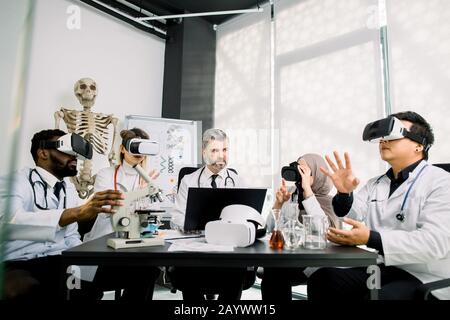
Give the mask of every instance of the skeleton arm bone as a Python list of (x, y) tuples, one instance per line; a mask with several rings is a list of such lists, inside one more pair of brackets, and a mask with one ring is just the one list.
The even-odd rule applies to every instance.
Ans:
[(61, 111), (57, 111), (54, 113), (55, 125), (55, 129), (59, 129), (60, 127), (60, 122), (62, 118), (63, 120), (64, 116), (64, 112), (60, 110)]
[(116, 162), (116, 156), (114, 148), (117, 135), (117, 131), (118, 119), (114, 117), (111, 120), (112, 125), (113, 123), (113, 137), (111, 145), (111, 149), (110, 153), (108, 157), (111, 166), (113, 166)]

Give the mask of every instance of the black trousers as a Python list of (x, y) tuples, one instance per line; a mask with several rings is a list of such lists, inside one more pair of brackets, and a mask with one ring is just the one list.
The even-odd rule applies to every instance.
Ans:
[(204, 294), (219, 294), (218, 299), (222, 301), (233, 301), (240, 300), (242, 293), (244, 281), (247, 272), (246, 268), (216, 268), (194, 267), (169, 267), (168, 274), (173, 287), (183, 292), (183, 300), (193, 302), (204, 300)]
[[(307, 282), (308, 299), (311, 300), (367, 300), (371, 296), (366, 282), (371, 274), (367, 274), (367, 268), (362, 267), (356, 268), (320, 268), (310, 276)], [(421, 281), (409, 273), (396, 267), (391, 266), (379, 265), (380, 269), (380, 289), (378, 294), (380, 300), (412, 300), (417, 299), (416, 290), (422, 283)]]
[[(24, 300), (28, 300), (32, 301), (36, 300), (61, 299), (66, 298), (61, 293), (61, 256), (57, 255), (23, 261), (5, 261), (5, 280), (4, 297), (7, 299)], [(76, 300), (97, 300), (101, 299), (105, 290), (125, 289), (121, 299), (126, 300), (151, 300), (154, 288), (154, 284), (160, 272), (159, 268), (153, 267), (143, 268), (123, 267), (119, 268), (115, 267), (99, 267), (96, 274), (93, 282), (81, 281), (80, 289), (72, 289), (70, 292), (70, 298)]]
[(262, 299), (268, 301), (287, 301), (292, 300), (292, 286), (301, 284), (307, 282), (307, 277), (303, 272), (304, 268), (268, 268), (264, 267), (264, 272), (262, 276), (261, 287)]

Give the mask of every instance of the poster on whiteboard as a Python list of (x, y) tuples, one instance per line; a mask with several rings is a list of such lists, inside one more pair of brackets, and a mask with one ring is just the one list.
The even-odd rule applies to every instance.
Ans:
[(159, 154), (155, 156), (149, 156), (148, 161), (148, 166), (150, 170), (157, 169), (161, 175), (154, 181), (163, 190), (164, 200), (160, 207), (165, 208), (172, 208), (174, 203), (177, 190), (178, 180), (178, 172), (182, 167), (193, 166), (197, 166), (201, 161), (201, 145), (202, 125), (201, 121), (194, 121), (162, 118), (134, 115), (129, 115), (125, 117), (124, 127), (127, 129), (140, 128), (147, 132), (150, 136), (150, 140), (158, 142), (159, 146)]

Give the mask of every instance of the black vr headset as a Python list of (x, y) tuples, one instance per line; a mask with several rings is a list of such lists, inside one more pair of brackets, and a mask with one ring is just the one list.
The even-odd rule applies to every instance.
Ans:
[(155, 155), (159, 154), (159, 145), (156, 141), (151, 141), (148, 139), (133, 138), (123, 141), (122, 144), (128, 152), (129, 152), (134, 155)]
[(298, 163), (299, 162), (295, 161), (286, 166), (282, 167), (281, 172), (281, 177), (287, 181), (290, 181), (295, 183), (296, 189), (294, 193), (292, 195), (292, 199), (295, 199), (295, 196), (297, 196), (297, 200), (299, 209), (302, 210), (304, 209), (302, 202), (304, 199), (303, 195), (302, 180), (298, 167)]
[(39, 142), (39, 147), (45, 149), (55, 149), (66, 154), (75, 156), (81, 160), (88, 160), (92, 159), (93, 151), (92, 144), (81, 136), (75, 133), (69, 133), (60, 137), (55, 141), (50, 141), (48, 140)]
[(381, 140), (395, 140), (405, 138), (405, 137), (423, 145), (426, 152), (431, 147), (427, 143), (426, 138), (420, 135), (408, 131), (401, 121), (393, 116), (389, 116), (389, 117), (372, 122), (366, 125), (362, 137), (364, 141), (374, 142), (378, 142)]
[(298, 165), (297, 161), (291, 163), (287, 166), (282, 167), (281, 172), (281, 176), (287, 181), (295, 182), (296, 184), (300, 184), (301, 186), (301, 176), (298, 170)]

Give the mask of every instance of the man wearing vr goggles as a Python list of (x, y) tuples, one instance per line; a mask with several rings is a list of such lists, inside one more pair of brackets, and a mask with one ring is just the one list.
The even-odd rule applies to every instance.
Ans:
[[(60, 253), (81, 243), (76, 222), (91, 220), (99, 213), (113, 214), (115, 211), (109, 206), (121, 206), (123, 197), (120, 191), (108, 190), (96, 193), (87, 201), (81, 205), (74, 186), (64, 178), (77, 175), (77, 158), (90, 159), (92, 155), (92, 146), (80, 136), (56, 130), (44, 130), (35, 134), (32, 140), (31, 153), (36, 164), (35, 169), (26, 168), (17, 173), (13, 178), (13, 188), (8, 188), (7, 178), (3, 177), (0, 182), (0, 201), (10, 200), (10, 209), (7, 223), (9, 232), (8, 239), (5, 243), (5, 265), (6, 269), (5, 286), (5, 298), (38, 299), (57, 299), (60, 286)], [(93, 285), (85, 282), (81, 282), (81, 290), (72, 290), (73, 295), (82, 298), (100, 298), (102, 285), (94, 280)], [(109, 277), (109, 285), (114, 282), (114, 277)], [(83, 277), (83, 269), (80, 276)], [(83, 289), (95, 289), (87, 291)]]
[[(353, 194), (360, 181), (353, 173), (349, 155), (345, 152), (345, 166), (337, 152), (334, 152), (336, 163), (326, 156), (331, 171), (321, 168), (323, 172), (331, 178), (338, 193), (333, 199), (333, 209), (338, 216), (346, 216), (343, 221), (353, 226), (352, 230), (329, 229), (328, 238), (332, 242), (344, 245), (366, 245), (377, 250), (379, 254), (379, 276), (381, 287), (378, 294), (381, 299), (417, 299), (417, 289), (421, 284), (450, 277), (450, 174), (440, 168), (427, 164), (429, 147), (434, 143), (433, 133), (429, 124), (417, 113), (408, 111), (395, 114), (387, 118), (368, 124), (363, 132), (363, 141), (378, 141), (381, 158), (392, 167), (384, 174), (372, 179), (357, 193)], [(369, 277), (366, 268), (321, 268), (308, 279), (308, 298), (313, 300), (324, 299), (361, 299), (368, 296), (369, 292), (366, 282)], [(433, 291), (434, 298), (450, 299), (450, 289)]]

